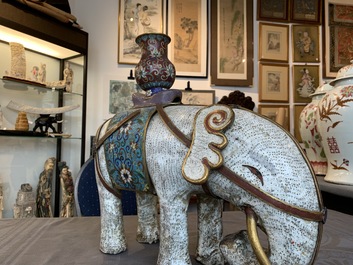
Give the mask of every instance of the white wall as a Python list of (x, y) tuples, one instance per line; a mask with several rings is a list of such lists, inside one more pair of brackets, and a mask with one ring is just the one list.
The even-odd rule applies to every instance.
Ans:
[[(127, 80), (130, 70), (135, 67), (132, 65), (117, 64), (118, 23), (118, 11), (119, 0), (106, 0), (102, 1), (96, 0), (70, 0), (71, 13), (76, 16), (80, 25), (83, 26), (83, 30), (89, 33), (88, 68), (88, 78), (87, 127), (86, 158), (88, 158), (89, 152), (89, 136), (94, 135), (99, 125), (106, 119), (110, 117), (108, 106), (109, 100), (109, 80)], [(172, 88), (177, 88), (182, 89), (186, 87), (187, 81), (190, 81), (192, 89), (211, 90), (216, 90), (216, 101), (222, 97), (235, 90), (243, 91), (247, 96), (251, 96), (254, 102), (258, 105), (258, 91), (257, 87), (258, 73), (258, 69), (257, 64), (254, 64), (254, 76), (253, 87), (210, 87), (210, 72), (208, 72), (208, 78), (177, 78)], [(254, 34), (254, 62), (258, 61), (257, 57), (258, 41), (257, 34)], [(257, 23), (254, 23), (254, 33), (258, 32), (258, 28)], [(256, 18), (255, 6), (256, 0), (254, 0), (254, 18)]]

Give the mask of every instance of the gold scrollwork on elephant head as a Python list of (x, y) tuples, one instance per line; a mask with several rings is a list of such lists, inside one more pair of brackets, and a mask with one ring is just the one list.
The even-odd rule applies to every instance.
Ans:
[[(219, 105), (214, 105), (208, 106), (199, 110), (195, 116), (193, 128), (192, 143), (183, 161), (182, 170), (183, 177), (188, 181), (195, 184), (202, 184), (206, 182), (208, 178), (210, 169), (219, 168), (223, 163), (223, 158), (221, 150), (225, 148), (228, 142), (228, 140), (224, 133), (224, 131), (234, 122), (234, 114), (233, 109), (225, 105)], [(203, 162), (207, 159), (207, 163)]]

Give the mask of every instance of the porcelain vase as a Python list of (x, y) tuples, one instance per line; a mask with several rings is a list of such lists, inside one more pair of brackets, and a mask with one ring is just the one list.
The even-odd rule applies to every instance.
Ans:
[(135, 69), (135, 75), (136, 81), (140, 88), (144, 90), (148, 96), (167, 89), (171, 88), (175, 80), (175, 68), (167, 56), (167, 47), (171, 40), (169, 36), (161, 33), (149, 33), (140, 35), (136, 38), (136, 42), (141, 49), (141, 58)]
[(334, 88), (325, 95), (321, 100), (319, 104), (319, 111), (318, 128), (322, 138), (322, 142), (328, 163), (328, 169), (324, 180), (326, 181), (340, 184), (353, 185), (353, 103), (353, 78), (345, 79), (335, 83)]
[(323, 98), (327, 91), (330, 91), (333, 87), (328, 84), (323, 84), (322, 86), (318, 87), (314, 93), (310, 95), (312, 101), (304, 108), (300, 114), (299, 121), (299, 130), (303, 141), (304, 149), (316, 175), (325, 175), (327, 171), (327, 159), (322, 145), (322, 141), (321, 136), (318, 129), (318, 122), (319, 116), (318, 105), (321, 99)]

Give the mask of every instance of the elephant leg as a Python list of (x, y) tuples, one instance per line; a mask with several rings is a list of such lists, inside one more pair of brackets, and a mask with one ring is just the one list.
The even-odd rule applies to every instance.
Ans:
[(157, 196), (144, 192), (136, 192), (137, 209), (138, 213), (137, 241), (141, 243), (149, 243), (149, 244), (158, 242), (159, 236), (158, 218), (157, 205)]
[(157, 263), (159, 265), (190, 265), (191, 263), (188, 248), (188, 237), (187, 216), (188, 200), (175, 199), (171, 201), (160, 201), (160, 250)]
[(198, 195), (198, 204), (197, 208), (198, 214), (198, 225), (199, 229), (198, 242), (198, 246), (196, 255), (196, 259), (201, 263), (207, 265), (211, 265), (224, 264), (223, 256), (220, 250), (219, 246), (222, 236), (222, 220), (223, 200), (217, 199), (206, 195)]
[(117, 254), (125, 251), (127, 247), (123, 224), (123, 216), (121, 200), (114, 195), (105, 188), (97, 176), (97, 183), (100, 201), (101, 217), (101, 226), (100, 245), (100, 249), (103, 253), (112, 254)]

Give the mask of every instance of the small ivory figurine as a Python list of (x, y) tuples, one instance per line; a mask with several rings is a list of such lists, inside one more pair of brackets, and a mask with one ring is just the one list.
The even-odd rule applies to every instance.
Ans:
[(66, 162), (62, 162), (62, 166), (59, 166), (60, 170), (60, 179), (62, 195), (62, 205), (60, 215), (62, 217), (73, 217), (74, 215), (74, 187), (73, 180), (70, 170), (69, 172), (69, 168), (66, 164)]
[(14, 218), (28, 218), (35, 217), (36, 205), (36, 197), (31, 185), (28, 183), (23, 183), (25, 184), (21, 184), (21, 187), (17, 194), (16, 202), (13, 209), (14, 214)]
[(52, 157), (46, 160), (44, 166), (44, 170), (40, 173), (39, 180), (37, 188), (37, 200), (36, 198), (37, 206), (37, 214), (36, 212), (37, 217), (53, 217), (51, 206), (52, 184), (55, 163), (55, 159), (56, 158)]

